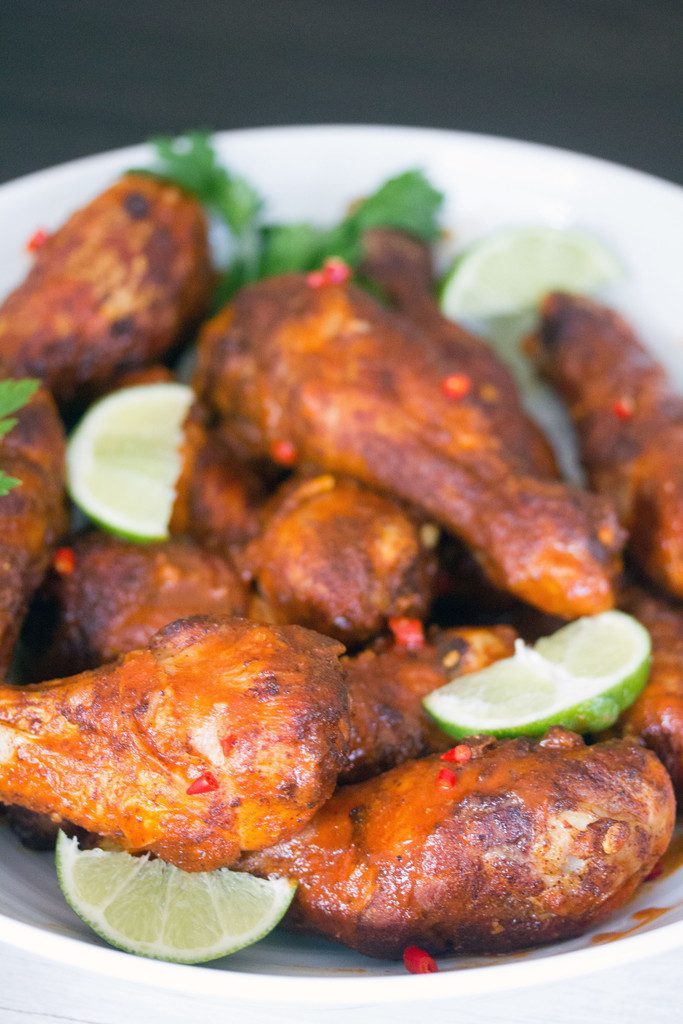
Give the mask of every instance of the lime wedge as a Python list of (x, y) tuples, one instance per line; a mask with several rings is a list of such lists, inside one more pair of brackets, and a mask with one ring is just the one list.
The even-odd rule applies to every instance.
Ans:
[(77, 840), (60, 831), (56, 849), (56, 865), (59, 884), (68, 903), (84, 922), (111, 945), (133, 954), (180, 963), (200, 963), (226, 956), (260, 940), (276, 926), (290, 906), (297, 884), (287, 879), (264, 880), (247, 874), (221, 869), (205, 873), (187, 873), (159, 859), (100, 849), (80, 850)]
[(67, 483), (73, 501), (86, 515), (108, 531), (135, 540), (165, 540), (176, 495), (175, 486), (181, 471), (182, 426), (194, 398), (192, 388), (171, 382), (122, 388), (100, 400), (89, 409), (71, 436), (67, 452)]
[(547, 292), (557, 289), (581, 293), (591, 293), (621, 275), (622, 270), (614, 255), (597, 239), (581, 232), (542, 226), (501, 229), (476, 242), (458, 256), (441, 284), (441, 307), (444, 315), (454, 320), (491, 318), (515, 314), (535, 307)]
[(459, 678), (432, 692), (424, 700), (425, 709), (445, 732), (458, 738), (478, 733), (488, 733), (499, 737), (543, 734), (551, 725), (560, 725), (578, 732), (592, 732), (608, 728), (636, 698), (646, 683), (649, 674), (651, 645), (649, 633), (637, 620), (620, 611), (609, 611), (596, 616), (579, 619), (530, 647), (518, 639), (514, 656), (499, 661), (481, 671)]

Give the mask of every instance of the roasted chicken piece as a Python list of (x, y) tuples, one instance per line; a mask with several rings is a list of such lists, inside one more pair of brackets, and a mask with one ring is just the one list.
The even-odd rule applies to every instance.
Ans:
[(424, 619), (430, 606), (436, 565), (433, 550), (439, 531), (421, 522), (392, 498), (375, 493), (352, 480), (326, 474), (303, 480), (295, 479), (283, 485), (264, 513), (264, 530), (243, 552), (239, 563), (256, 583), (261, 613), (273, 622), (294, 622), (342, 640), (346, 645), (357, 646), (384, 631), (390, 618), (404, 616)]
[(74, 677), (23, 688), (0, 687), (0, 800), (42, 813), (56, 814), (131, 851), (147, 850), (186, 870), (208, 870), (232, 864), (242, 850), (257, 850), (295, 834), (331, 795), (343, 759), (348, 730), (344, 677), (338, 661), (341, 645), (297, 626), (275, 628), (238, 619), (195, 618), (172, 623), (153, 638), (148, 647), (125, 655), (117, 662)]
[(539, 333), (542, 367), (566, 401), (578, 432), (582, 460), (594, 489), (614, 498), (622, 522), (629, 531), (629, 554), (642, 571), (671, 594), (683, 598), (683, 398), (674, 393), (664, 369), (639, 341), (630, 327), (617, 313), (588, 299), (555, 292), (544, 301)]
[(443, 631), (431, 630), (426, 642), (416, 650), (381, 641), (358, 655), (341, 659), (346, 673), (349, 698), (350, 735), (346, 764), (340, 776), (340, 782), (356, 782), (379, 774), (407, 760), (448, 749), (454, 743), (428, 717), (422, 706), (422, 699), (433, 690), (462, 675), (482, 669), (493, 662), (513, 654), (515, 635), (514, 630), (501, 626), (488, 629), (466, 627)]
[(93, 532), (76, 538), (71, 546), (60, 550), (29, 624), (29, 647), (40, 652), (29, 673), (34, 680), (74, 674), (95, 667), (146, 644), (159, 629), (173, 621), (195, 615), (232, 616), (244, 614), (248, 605), (246, 589), (233, 565), (223, 556), (205, 550), (188, 538), (177, 538), (161, 543), (135, 544), (101, 533)]
[(679, 803), (683, 805), (683, 606), (668, 602), (637, 587), (629, 587), (620, 598), (620, 607), (636, 617), (649, 630), (652, 640), (652, 668), (648, 683), (636, 701), (622, 716), (618, 725), (624, 735), (640, 737), (663, 761), (672, 779)]
[(147, 175), (128, 174), (72, 216), (38, 249), (34, 266), (22, 284), (0, 305), (0, 352), (11, 374), (43, 378), (61, 404), (80, 402), (104, 390), (116, 374), (155, 360), (174, 346), (183, 332), (204, 312), (212, 282), (205, 216), (197, 201), (171, 184)]
[(268, 481), (258, 471), (258, 466), (252, 464), (237, 451), (226, 431), (219, 428), (207, 431), (199, 421), (201, 414), (195, 409), (186, 425), (183, 466), (171, 523), (172, 533), (188, 533), (206, 546), (225, 552), (234, 548), (240, 548), (259, 533), (261, 526), (260, 512), (268, 494)]
[(556, 481), (528, 476), (491, 422), (489, 406), (508, 402), (508, 394), (488, 393), (479, 379), (468, 394), (454, 399), (444, 383), (461, 369), (447, 347), (434, 345), (424, 331), (352, 285), (311, 286), (305, 276), (291, 275), (270, 279), (241, 290), (233, 303), (203, 328), (195, 384), (201, 397), (256, 454), (287, 454), (288, 461), (313, 464), (329, 472), (346, 474), (400, 497), (455, 533), (470, 546), (494, 583), (544, 610), (569, 617), (599, 612), (613, 605), (613, 577), (623, 536), (609, 501)]
[(297, 878), (299, 885), (288, 920), (292, 926), (324, 935), (371, 956), (397, 958), (413, 943), (435, 954), (507, 951), (578, 936), (624, 904), (667, 848), (673, 830), (675, 809), (670, 779), (654, 754), (628, 741), (613, 741), (586, 748), (579, 736), (554, 729), (539, 744), (520, 739), (497, 743), (490, 738), (472, 742), (473, 758), (461, 767), (446, 766), (436, 756), (407, 763), (369, 781), (341, 788), (309, 824), (291, 840), (241, 859), (239, 868), (263, 876)]
[(521, 471), (538, 476), (557, 476), (557, 467), (553, 450), (538, 425), (525, 413), (514, 377), (488, 344), (458, 324), (443, 317), (435, 297), (436, 287), (431, 251), (428, 245), (415, 237), (393, 229), (377, 228), (366, 232), (363, 238), (365, 257), (362, 269), (364, 274), (381, 288), (400, 312), (418, 326), (426, 334), (425, 342), (434, 346), (471, 385), (485, 402), (485, 411), (490, 431), (499, 441)]
[(0, 498), (0, 679), (6, 676), (18, 634), (31, 597), (49, 566), (54, 544), (68, 526), (63, 494), (65, 442), (63, 428), (52, 399), (46, 389), (40, 389), (23, 408), (16, 413), (17, 425), (0, 440), (0, 465), (7, 474), (20, 480), (21, 484)]

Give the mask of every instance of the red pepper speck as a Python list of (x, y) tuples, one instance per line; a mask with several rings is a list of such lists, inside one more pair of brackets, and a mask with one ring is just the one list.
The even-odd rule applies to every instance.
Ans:
[(270, 454), (274, 461), (284, 466), (291, 466), (297, 461), (297, 451), (294, 445), (290, 441), (284, 440), (277, 440), (271, 445)]
[(220, 744), (222, 751), (225, 756), (228, 756), (234, 746), (236, 741), (236, 737), (232, 735), (229, 735), (220, 740)]
[(472, 752), (470, 747), (464, 744), (458, 744), (441, 755), (440, 760), (448, 762), (453, 762), (461, 764), (467, 763), (472, 758)]
[(448, 790), (452, 789), (456, 786), (457, 780), (456, 774), (448, 768), (440, 768), (437, 778), (437, 784), (440, 788)]
[(217, 790), (220, 786), (214, 775), (207, 770), (192, 782), (186, 791), (188, 795), (197, 795)]
[(422, 949), (416, 946), (407, 946), (403, 953), (403, 961), (406, 968), (410, 973), (415, 974), (433, 973), (438, 972), (438, 966), (432, 956)]
[(634, 410), (634, 402), (628, 397), (623, 397), (618, 399), (614, 402), (613, 409), (614, 414), (621, 420), (628, 420), (633, 416)]
[(56, 572), (62, 575), (68, 575), (74, 572), (75, 568), (75, 553), (73, 548), (69, 547), (61, 547), (56, 550), (53, 559), (53, 566)]
[(395, 638), (396, 645), (410, 651), (419, 650), (423, 647), (425, 642), (424, 629), (422, 623), (419, 619), (414, 619), (402, 617), (393, 617), (388, 620), (388, 624)]
[(450, 399), (457, 400), (466, 397), (470, 392), (472, 388), (472, 381), (467, 375), (455, 373), (443, 379), (441, 386), (443, 394)]
[(347, 282), (351, 275), (351, 269), (348, 264), (344, 261), (337, 257), (330, 257), (325, 260), (321, 269), (310, 272), (306, 277), (306, 283), (313, 288), (318, 288), (332, 284), (343, 284)]
[(35, 253), (43, 246), (49, 237), (49, 233), (45, 229), (40, 228), (32, 235), (26, 244), (26, 250), (30, 253)]

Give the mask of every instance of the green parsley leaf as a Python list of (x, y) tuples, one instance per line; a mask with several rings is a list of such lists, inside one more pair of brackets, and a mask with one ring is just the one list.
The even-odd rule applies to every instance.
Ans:
[[(25, 405), (40, 386), (40, 381), (28, 378), (22, 379), (6, 379), (0, 381), (0, 439), (4, 436), (16, 425), (17, 421), (11, 414), (17, 411)], [(4, 473), (0, 468), (0, 497), (5, 495), (15, 487), (20, 485), (21, 481)]]

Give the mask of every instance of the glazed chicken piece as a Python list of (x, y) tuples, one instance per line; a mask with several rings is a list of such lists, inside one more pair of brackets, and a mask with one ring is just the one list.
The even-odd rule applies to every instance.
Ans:
[(174, 346), (181, 336), (204, 312), (212, 283), (205, 216), (197, 201), (171, 184), (147, 175), (128, 174), (72, 216), (37, 251), (34, 265), (25, 280), (0, 306), (0, 352), (11, 374), (41, 377), (61, 404), (84, 401), (105, 389), (116, 374), (156, 360)]
[(293, 927), (325, 935), (370, 956), (396, 958), (412, 943), (433, 953), (502, 952), (578, 936), (624, 904), (667, 848), (673, 830), (675, 809), (670, 779), (654, 754), (628, 741), (616, 741), (585, 747), (579, 736), (554, 729), (539, 744), (520, 739), (496, 743), (490, 738), (471, 741), (473, 758), (463, 766), (448, 765), (456, 784), (439, 778), (445, 766), (437, 756), (405, 764), (377, 778), (340, 789), (304, 830), (285, 843), (241, 859), (239, 868), (265, 877), (294, 877), (300, 882), (288, 919)]
[(208, 870), (232, 864), (243, 850), (257, 850), (295, 834), (331, 795), (342, 763), (348, 728), (345, 681), (338, 661), (341, 645), (297, 626), (274, 628), (242, 620), (196, 617), (166, 626), (148, 645), (102, 668), (67, 679), (22, 688), (0, 687), (0, 800), (66, 819), (131, 851), (149, 851), (187, 871)]
[(349, 697), (350, 736), (346, 764), (340, 775), (339, 782), (357, 782), (381, 773), (407, 760), (447, 750), (454, 743), (428, 717), (422, 706), (422, 699), (435, 689), (455, 678), (484, 668), (495, 661), (514, 654), (515, 631), (501, 625), (490, 629), (462, 628), (443, 631), (432, 629), (425, 643), (415, 650), (383, 641), (355, 656), (341, 659), (346, 674)]
[(679, 803), (683, 803), (683, 606), (672, 604), (637, 587), (629, 587), (620, 598), (620, 607), (636, 617), (649, 630), (652, 640), (652, 668), (648, 683), (636, 701), (622, 716), (618, 725), (624, 735), (640, 737), (663, 761), (672, 779)]
[(339, 639), (348, 646), (357, 646), (383, 631), (391, 617), (425, 617), (429, 609), (436, 564), (432, 550), (439, 530), (421, 527), (419, 520), (393, 499), (375, 493), (352, 480), (327, 474), (307, 479), (293, 479), (281, 487), (264, 513), (265, 524), (262, 533), (245, 548), (239, 563), (255, 582), (259, 596), (258, 611), (274, 622), (295, 622)]
[(260, 512), (268, 494), (268, 479), (259, 472), (260, 468), (247, 460), (233, 445), (227, 431), (219, 427), (207, 431), (201, 424), (201, 414), (194, 410), (186, 427), (183, 467), (177, 489), (178, 493), (170, 526), (173, 534), (189, 534), (204, 545), (223, 552), (241, 548), (259, 533), (261, 526)]
[(557, 467), (553, 450), (540, 428), (525, 412), (514, 377), (488, 344), (458, 324), (443, 317), (435, 297), (436, 284), (430, 246), (415, 237), (393, 229), (378, 228), (365, 232), (363, 239), (364, 252), (363, 273), (381, 288), (402, 314), (418, 326), (425, 334), (425, 341), (443, 353), (460, 375), (464, 375), (483, 401), (490, 432), (504, 445), (508, 454), (522, 472), (543, 477), (557, 477)]
[(7, 474), (20, 480), (21, 484), (0, 498), (0, 679), (6, 676), (18, 634), (32, 594), (40, 583), (51, 559), (54, 545), (67, 526), (67, 521), (63, 490), (65, 443), (63, 428), (52, 399), (46, 390), (40, 389), (23, 408), (16, 413), (17, 425), (0, 440), (0, 465)]
[[(243, 289), (233, 303), (203, 328), (195, 384), (200, 396), (257, 455), (287, 453), (288, 461), (318, 466), (327, 472), (345, 474), (403, 499), (460, 537), (474, 552), (494, 583), (548, 612), (570, 617), (599, 612), (613, 605), (613, 581), (623, 536), (609, 501), (556, 481), (530, 477), (509, 452), (504, 436), (496, 433), (488, 410), (493, 398), (478, 382), (471, 392), (458, 400), (443, 393), (444, 380), (461, 369), (446, 347), (433, 345), (425, 332), (352, 285), (311, 286), (303, 275), (273, 278)], [(507, 395), (495, 394), (495, 401), (507, 402)]]
[(71, 547), (60, 549), (32, 618), (28, 647), (41, 652), (30, 672), (31, 679), (43, 679), (72, 674), (93, 668), (146, 644), (159, 629), (173, 621), (195, 615), (230, 616), (243, 615), (247, 607), (246, 589), (233, 565), (221, 555), (209, 552), (187, 538), (177, 538), (161, 543), (135, 544), (101, 533), (93, 532), (76, 538)]
[(617, 313), (588, 299), (555, 292), (544, 301), (539, 335), (542, 367), (566, 401), (578, 432), (582, 460), (594, 489), (614, 498), (622, 521), (630, 534), (629, 554), (644, 573), (674, 596), (683, 597), (683, 397), (675, 395), (663, 367), (650, 355), (629, 326)]

